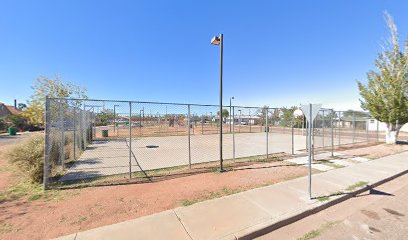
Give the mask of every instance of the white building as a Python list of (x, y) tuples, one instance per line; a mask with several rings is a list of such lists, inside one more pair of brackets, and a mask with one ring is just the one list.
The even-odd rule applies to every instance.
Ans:
[[(377, 129), (377, 123), (378, 121), (378, 127), (379, 131), (386, 131), (387, 128), (385, 123), (381, 122), (380, 122), (375, 119), (368, 119), (368, 130), (371, 131), (376, 131)], [(403, 132), (408, 132), (408, 124), (406, 124), (399, 130)]]
[[(226, 117), (228, 118), (224, 118), (224, 122), (227, 124), (232, 124), (232, 121), (234, 121), (236, 125), (239, 124), (244, 125), (253, 124), (257, 124), (259, 123), (261, 119), (259, 116), (255, 115), (237, 115), (232, 118), (232, 116)], [(213, 122), (217, 122), (219, 121), (219, 117), (217, 116), (215, 118), (214, 116), (212, 120)]]

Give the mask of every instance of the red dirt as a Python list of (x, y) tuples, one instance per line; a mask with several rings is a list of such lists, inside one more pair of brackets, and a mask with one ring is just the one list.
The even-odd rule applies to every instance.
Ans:
[(65, 197), (61, 200), (44, 201), (44, 200), (29, 201), (21, 199), (4, 201), (0, 206), (0, 226), (7, 226), (6, 230), (0, 228), (0, 239), (47, 239), (105, 225), (136, 218), (174, 208), (181, 205), (182, 200), (194, 200), (202, 197), (210, 192), (220, 192), (225, 188), (232, 190), (242, 190), (282, 181), (291, 178), (305, 175), (307, 169), (300, 166), (291, 166), (283, 162), (271, 162), (273, 163), (257, 164), (239, 168), (222, 174), (218, 173), (208, 173), (179, 178), (153, 183), (98, 187), (75, 190), (61, 190)]
[(377, 145), (360, 148), (356, 148), (343, 151), (341, 152), (348, 155), (350, 155), (359, 156), (368, 158), (370, 159), (374, 159), (382, 157), (393, 154), (402, 153), (400, 152), (408, 151), (408, 144), (398, 144), (394, 145), (384, 144), (375, 144)]

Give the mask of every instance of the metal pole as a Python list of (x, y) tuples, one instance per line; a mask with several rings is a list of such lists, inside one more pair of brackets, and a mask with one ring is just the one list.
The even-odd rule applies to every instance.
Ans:
[(334, 154), (334, 126), (333, 126), (334, 124), (333, 119), (334, 115), (334, 111), (332, 109), (331, 112), (332, 110), (331, 119), (331, 155), (333, 158)]
[(251, 125), (252, 127), (251, 120), (251, 111), (249, 108), (249, 120), (250, 134), (251, 132)]
[(233, 123), (232, 130), (233, 132), (232, 131), (233, 137), (233, 161), (235, 161), (235, 107), (232, 107), (232, 111)]
[(60, 129), (61, 133), (60, 146), (60, 164), (62, 168), (63, 170), (64, 168), (65, 154), (64, 147), (65, 149), (64, 136), (64, 112), (63, 108), (62, 99), (60, 101)]
[(291, 129), (292, 127), (291, 132), (291, 151), (293, 156), (294, 154), (294, 115), (292, 112), (292, 118)]
[(76, 157), (76, 105), (75, 103), (73, 110), (73, 158), (75, 161)]
[(212, 112), (210, 112), (210, 122), (211, 132), (212, 130)]
[(114, 113), (113, 111), (114, 119), (113, 123), (114, 125), (114, 132), (116, 132), (116, 108), (115, 110), (116, 106), (115, 104), (114, 106)]
[(340, 115), (341, 117), (341, 113), (339, 110), (338, 115), (338, 146), (342, 145), (341, 144), (341, 126), (342, 128), (341, 124), (342, 125), (341, 119)]
[(191, 149), (190, 128), (191, 128), (190, 123), (191, 125), (190, 120), (190, 105), (188, 105), (188, 120), (187, 118), (188, 126), (188, 153), (189, 165), (190, 170), (191, 168)]
[(201, 124), (202, 122), (201, 126), (202, 124), (202, 136), (204, 134), (203, 129), (204, 121), (204, 117), (202, 114)]
[(306, 151), (309, 152), (309, 122), (306, 117), (305, 115), (304, 117), (305, 128), (306, 132), (305, 130), (306, 142)]
[(81, 150), (85, 150), (87, 143), (86, 144), (87, 138), (87, 132), (88, 127), (86, 121), (86, 117), (85, 113), (86, 115), (85, 106), (85, 102), (84, 102), (82, 114), (83, 127), (82, 136), (83, 146), (82, 144), (83, 149)]
[(322, 141), (323, 149), (325, 149), (324, 136), (325, 120), (325, 112), (326, 111), (322, 110), (322, 121), (323, 119), (322, 124)]
[(232, 108), (231, 107), (232, 103), (232, 99), (230, 97), (230, 100), (229, 111), (230, 109), (229, 114), (230, 122), (229, 120), (230, 128), (230, 134), (232, 132), (231, 117)]
[(366, 119), (366, 141), (369, 142), (369, 130), (368, 132), (369, 128), (368, 130), (369, 124), (369, 119)]
[(315, 141), (314, 136), (315, 138), (314, 132), (315, 134), (314, 130), (316, 123), (315, 125), (316, 121), (314, 120), (312, 121), (311, 121), (312, 137), (311, 143), (312, 147), (312, 160), (314, 160), (314, 149), (315, 151), (314, 146), (314, 139)]
[(309, 176), (308, 175), (309, 185), (309, 198), (312, 199), (312, 191), (311, 187), (312, 181), (311, 177), (312, 173), (311, 163), (312, 159), (312, 143), (311, 145), (313, 131), (312, 130), (312, 121), (313, 123), (312, 116), (312, 104), (310, 104), (309, 107), (309, 125), (308, 123), (309, 129), (309, 142), (308, 146), (309, 152), (308, 151), (309, 165), (309, 172), (308, 170)]
[(268, 156), (269, 150), (269, 138), (268, 134), (269, 136), (268, 120), (268, 110), (266, 107), (265, 112), (266, 110), (265, 126), (266, 125), (265, 129), (266, 135), (266, 157), (268, 160), (269, 154)]
[(376, 136), (377, 134), (376, 138), (377, 136), (377, 142), (379, 142), (379, 122), (380, 121), (376, 120), (377, 122)]
[(222, 107), (223, 88), (223, 80), (222, 82), (223, 74), (223, 34), (220, 34), (220, 172), (222, 172), (224, 171), (223, 166), (223, 153), (222, 149), (223, 141), (222, 134), (223, 136), (222, 129), (222, 111), (223, 105)]
[(240, 114), (239, 119), (239, 132), (240, 134), (241, 126), (241, 120), (242, 122), (241, 118), (242, 112), (243, 111), (239, 110)]
[(132, 169), (131, 165), (132, 149), (132, 134), (131, 123), (132, 107), (132, 102), (129, 102), (129, 133), (129, 179), (133, 178), (132, 177)]
[(353, 125), (352, 123), (353, 128), (352, 137), (352, 143), (356, 142), (355, 141), (355, 113), (353, 110), (353, 117), (352, 121)]
[[(96, 113), (94, 113), (93, 126), (93, 139), (92, 137), (93, 140), (96, 139)], [(99, 107), (97, 107), (97, 111), (99, 112)]]
[(50, 116), (49, 101), (48, 96), (46, 96), (45, 103), (45, 136), (44, 153), (44, 157), (43, 176), (43, 186), (44, 190), (48, 189), (48, 179), (49, 171), (50, 143), (50, 135), (49, 137), (50, 131), (50, 126), (49, 122), (50, 120)]

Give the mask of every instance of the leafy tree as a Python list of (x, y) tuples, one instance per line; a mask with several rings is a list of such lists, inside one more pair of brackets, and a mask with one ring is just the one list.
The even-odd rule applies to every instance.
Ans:
[[(271, 113), (271, 109), (270, 111), (269, 106), (265, 105), (263, 106), (265, 107), (261, 107), (263, 108), (257, 110), (256, 113), (260, 118), (261, 123), (262, 125), (266, 124), (266, 114), (268, 110), (268, 117), (269, 117)], [(268, 125), (269, 125), (271, 120), (269, 118), (268, 121)]]
[[(228, 118), (229, 114), (229, 111), (227, 109), (223, 109), (222, 112), (222, 122), (224, 122), (224, 118)], [(220, 111), (217, 111), (217, 115), (219, 116), (220, 115)]]
[(401, 126), (408, 122), (408, 37), (405, 43), (405, 49), (404, 53), (400, 47), (397, 28), (391, 16), (385, 12), (385, 19), (389, 29), (391, 37), (389, 41), (380, 53), (375, 61), (376, 70), (372, 70), (367, 73), (368, 84), (364, 85), (358, 81), (358, 86), (362, 99), (360, 99), (362, 108), (368, 110), (374, 118), (382, 122), (386, 123), (387, 127), (386, 140), (387, 143), (396, 143)]
[(86, 93), (86, 89), (78, 86), (70, 82), (66, 82), (57, 75), (53, 78), (55, 79), (50, 79), (44, 76), (38, 77), (32, 87), (34, 91), (33, 95), (31, 95), (30, 99), (27, 103), (27, 109), (23, 112), (23, 116), (27, 117), (30, 123), (39, 126), (43, 126), (44, 122), (45, 102), (46, 96), (51, 97), (66, 97), (87, 98)]
[(298, 108), (296, 106), (292, 106), (291, 108), (282, 107), (281, 109), (282, 113), (280, 120), (280, 125), (284, 127), (290, 127), (292, 126), (292, 122), (294, 119), (293, 125), (295, 126), (293, 127), (300, 126), (301, 126), (301, 122), (304, 120), (301, 118), (293, 118), (294, 111)]
[(18, 109), (22, 111), (26, 110), (27, 106), (25, 103), (18, 103)]
[(114, 117), (115, 117), (113, 113), (114, 112), (107, 111), (106, 111), (96, 114), (96, 124), (99, 126), (105, 126), (110, 122), (108, 121), (113, 121)]
[(360, 118), (366, 118), (370, 116), (368, 113), (359, 111), (348, 110), (344, 112), (343, 113), (343, 117), (351, 118), (354, 117), (357, 119)]
[[(223, 118), (227, 118), (229, 115), (229, 111), (227, 109), (223, 109), (222, 112), (222, 116)], [(220, 114), (220, 113), (218, 110), (217, 113), (218, 117)]]

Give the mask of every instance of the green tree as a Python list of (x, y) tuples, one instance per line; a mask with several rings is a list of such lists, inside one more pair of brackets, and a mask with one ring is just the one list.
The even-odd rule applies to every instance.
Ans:
[(32, 87), (34, 93), (30, 97), (27, 103), (27, 107), (23, 113), (23, 116), (27, 118), (31, 124), (38, 126), (43, 126), (44, 124), (45, 100), (46, 96), (51, 97), (66, 97), (87, 98), (86, 93), (86, 89), (78, 86), (70, 82), (66, 82), (57, 75), (53, 78), (55, 79), (50, 79), (44, 76), (38, 77)]
[[(223, 109), (222, 112), (222, 116), (223, 118), (227, 118), (229, 115), (229, 111), (227, 109)], [(219, 110), (217, 113), (218, 117), (220, 114)]]
[[(222, 112), (222, 120), (224, 123), (224, 118), (228, 118), (229, 114), (229, 111), (227, 109), (223, 109)], [(218, 117), (220, 114), (220, 113), (218, 110), (217, 113)]]
[(397, 28), (391, 16), (385, 12), (385, 19), (391, 35), (390, 39), (387, 43), (382, 52), (379, 53), (375, 62), (376, 70), (372, 70), (367, 73), (368, 84), (365, 85), (358, 81), (358, 86), (362, 99), (360, 99), (362, 108), (370, 111), (371, 116), (387, 125), (386, 142), (392, 144), (396, 143), (401, 126), (408, 122), (408, 37), (405, 42), (405, 51), (401, 49), (398, 36)]

